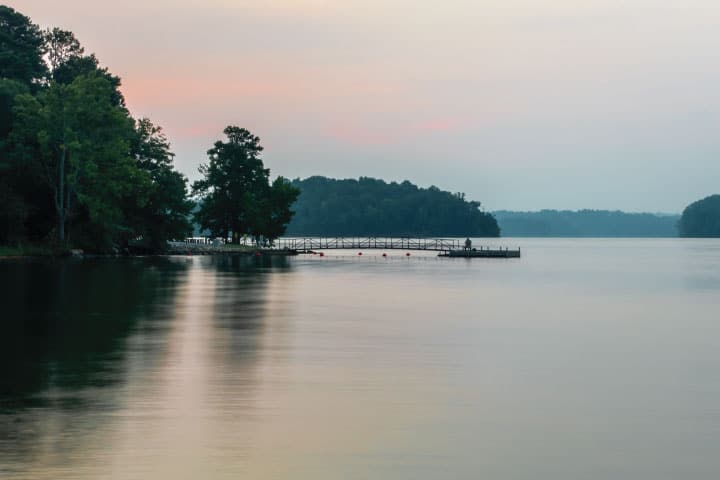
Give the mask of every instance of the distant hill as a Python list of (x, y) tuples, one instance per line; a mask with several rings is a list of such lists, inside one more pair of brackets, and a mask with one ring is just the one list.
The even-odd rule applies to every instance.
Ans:
[(689, 205), (684, 211), (679, 223), (680, 235), (690, 237), (720, 237), (720, 195), (712, 195)]
[(292, 182), (302, 193), (292, 208), (296, 213), (288, 227), (286, 235), (389, 236), (395, 235), (422, 236), (455, 236), (494, 237), (500, 235), (496, 219), (490, 214), (482, 211), (480, 203), (466, 200), (463, 194), (443, 191), (436, 187), (421, 188), (407, 181), (399, 183), (364, 177), (341, 180), (315, 176), (303, 180), (297, 179)]
[(499, 224), (503, 236), (536, 237), (678, 237), (677, 225), (680, 215), (651, 214), (647, 213), (627, 213), (619, 211), (589, 210), (571, 211), (542, 210), (533, 212), (496, 211), (494, 214)]

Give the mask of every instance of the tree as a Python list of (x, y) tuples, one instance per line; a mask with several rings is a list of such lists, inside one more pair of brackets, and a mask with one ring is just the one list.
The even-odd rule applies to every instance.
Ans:
[(45, 52), (43, 35), (38, 26), (32, 23), (29, 18), (4, 5), (0, 5), (0, 78), (13, 79), (27, 85), (32, 84), (45, 76), (48, 71), (42, 58)]
[(125, 110), (112, 103), (113, 87), (107, 79), (93, 73), (76, 78), (68, 85), (53, 83), (35, 97), (28, 94), (16, 96), (15, 114), (17, 120), (13, 130), (13, 137), (28, 161), (35, 161), (44, 175), (45, 181), (51, 190), (56, 220), (56, 237), (59, 242), (65, 243), (67, 221), (73, 221), (83, 230), (85, 238), (104, 245), (109, 244), (122, 226), (122, 211), (119, 207), (122, 196), (137, 193), (138, 186), (149, 180), (135, 167), (129, 153), (129, 143), (133, 133), (132, 121)]
[(73, 33), (68, 31), (56, 28), (46, 30), (43, 34), (46, 47), (48, 63), (50, 68), (50, 71), (54, 73), (59, 67), (67, 62), (71, 59), (81, 57), (84, 53), (84, 49)]
[(224, 131), (228, 142), (217, 141), (212, 149), (208, 150), (209, 163), (200, 165), (199, 170), (204, 178), (194, 183), (193, 190), (201, 199), (201, 205), (196, 217), (202, 227), (211, 231), (213, 235), (228, 238), (232, 232), (232, 243), (238, 243), (241, 235), (248, 233), (258, 235), (252, 230), (260, 211), (260, 200), (268, 184), (269, 170), (265, 169), (260, 157), (263, 148), (260, 144), (260, 139), (245, 129), (229, 125)]
[(262, 210), (262, 214), (257, 217), (258, 224), (254, 227), (255, 231), (262, 232), (262, 234), (270, 243), (282, 235), (283, 235), (294, 214), (290, 207), (295, 203), (301, 191), (293, 186), (291, 182), (283, 177), (278, 177), (272, 183), (263, 202)]
[(118, 106), (125, 107), (125, 100), (120, 90), (121, 82), (120, 78), (110, 73), (107, 68), (100, 67), (99, 62), (95, 55), (93, 54), (86, 56), (74, 56), (69, 58), (63, 63), (53, 70), (53, 81), (62, 84), (69, 84), (77, 77), (94, 73), (105, 78), (113, 86), (112, 104)]
[(44, 31), (45, 47), (52, 81), (64, 84), (70, 84), (75, 78), (95, 72), (109, 81), (114, 88), (113, 104), (125, 107), (125, 100), (119, 89), (121, 85), (120, 78), (111, 74), (107, 68), (100, 67), (99, 61), (94, 54), (84, 55), (85, 50), (72, 32), (54, 28)]
[(174, 170), (173, 163), (174, 156), (170, 149), (170, 145), (160, 126), (155, 126), (147, 117), (137, 121), (135, 127), (135, 135), (130, 149), (139, 169), (147, 174), (151, 184), (146, 186), (147, 192), (143, 197), (145, 201), (141, 204), (129, 198), (127, 213), (128, 222), (132, 227), (132, 235), (126, 236), (125, 243), (129, 243), (130, 239), (139, 239), (142, 246), (152, 251), (163, 251), (168, 240), (184, 238), (193, 230), (189, 218), (193, 203), (187, 199), (187, 179), (180, 173)]
[(5, 6), (0, 6), (0, 203), (0, 242), (46, 242), (52, 239), (59, 241), (63, 247), (71, 246), (106, 252), (111, 246), (133, 243), (153, 250), (163, 250), (168, 239), (184, 237), (190, 230), (189, 215), (192, 204), (187, 198), (187, 179), (173, 168), (173, 155), (163, 131), (144, 118), (135, 123), (126, 108), (120, 88), (121, 80), (101, 66), (94, 54), (86, 55), (83, 47), (72, 32), (55, 28), (43, 32), (26, 17)]
[[(28, 93), (28, 88), (19, 81), (7, 79), (0, 79), (0, 152), (6, 146), (7, 138), (11, 132), (14, 119), (13, 108), (16, 96), (24, 93)], [(2, 162), (3, 155), (0, 160)]]
[(18, 80), (0, 79), (0, 242), (5, 242), (19, 238), (24, 234), (24, 223), (28, 215), (28, 207), (19, 188), (24, 181), (21, 175), (22, 170), (12, 157), (7, 140), (12, 129), (14, 120), (13, 109), (15, 99), (18, 95), (28, 92), (28, 88)]
[(282, 234), (292, 214), (289, 210), (298, 193), (281, 176), (271, 186), (269, 182), (270, 171), (264, 167), (261, 157), (262, 148), (259, 138), (245, 129), (229, 125), (224, 131), (228, 142), (217, 141), (208, 152), (209, 162), (200, 166), (199, 170), (204, 178), (193, 183), (193, 192), (200, 198), (200, 204), (196, 219), (203, 229), (209, 229), (214, 236), (227, 238), (232, 234), (232, 243), (238, 243), (242, 235), (249, 234), (257, 240), (262, 236), (272, 239)]

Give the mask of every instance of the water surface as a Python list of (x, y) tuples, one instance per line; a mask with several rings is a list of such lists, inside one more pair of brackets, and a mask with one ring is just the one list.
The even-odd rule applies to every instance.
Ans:
[(0, 478), (7, 479), (462, 479), (710, 479), (720, 472), (720, 240), (504, 239), (499, 244), (524, 247), (521, 260), (441, 259), (425, 254), (379, 256), (381, 252), (335, 252), (325, 257), (269, 258), (213, 257), (0, 261)]

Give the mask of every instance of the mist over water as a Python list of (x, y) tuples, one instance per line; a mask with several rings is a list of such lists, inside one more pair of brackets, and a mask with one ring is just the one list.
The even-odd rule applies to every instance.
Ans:
[(234, 479), (239, 478), (300, 479), (477, 479), (708, 479), (720, 472), (720, 381), (720, 242), (716, 240), (500, 239), (491, 243), (523, 247), (522, 259), (441, 259), (425, 254), (349, 252), (291, 258), (193, 257), (129, 259), (0, 261), (0, 477), (4, 479)]

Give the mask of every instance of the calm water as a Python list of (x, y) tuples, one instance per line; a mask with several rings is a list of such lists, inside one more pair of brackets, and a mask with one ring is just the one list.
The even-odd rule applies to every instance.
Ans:
[(197, 257), (47, 261), (0, 261), (0, 478), (7, 479), (573, 479), (711, 479), (720, 477), (720, 240), (504, 240), (503, 245), (524, 247), (521, 260), (439, 259), (428, 256), (340, 256), (275, 259)]

